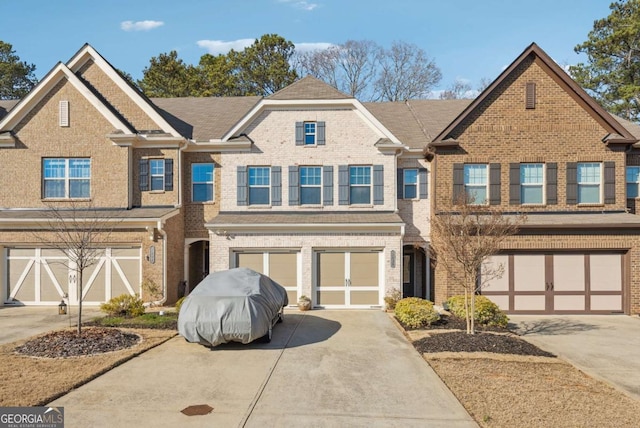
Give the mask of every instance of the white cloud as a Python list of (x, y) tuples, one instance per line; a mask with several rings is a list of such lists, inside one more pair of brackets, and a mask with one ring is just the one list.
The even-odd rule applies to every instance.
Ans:
[(208, 53), (214, 55), (221, 54), (225, 54), (232, 49), (236, 51), (241, 51), (245, 48), (251, 45), (255, 42), (255, 39), (240, 39), (233, 41), (211, 40), (200, 40), (196, 42), (199, 47), (207, 49)]
[(148, 31), (164, 25), (164, 21), (143, 20), (145, 21), (135, 21), (137, 22), (129, 21), (123, 21), (120, 25), (121, 29), (125, 31)]
[(318, 42), (316, 43), (295, 43), (295, 47), (297, 52), (307, 52), (317, 50), (321, 50), (326, 49), (334, 45), (330, 43)]
[(281, 3), (285, 3), (289, 4), (293, 7), (299, 9), (308, 11), (312, 11), (318, 7), (320, 6), (316, 3), (311, 3), (307, 1), (303, 0), (277, 0)]

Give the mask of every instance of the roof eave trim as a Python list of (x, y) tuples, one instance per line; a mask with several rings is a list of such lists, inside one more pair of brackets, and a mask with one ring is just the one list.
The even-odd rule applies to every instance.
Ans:
[(252, 147), (251, 141), (245, 141), (241, 140), (237, 141), (231, 140), (232, 141), (211, 140), (209, 141), (190, 141), (184, 151), (187, 152), (208, 152), (206, 151), (225, 152), (250, 151)]
[(242, 232), (246, 233), (264, 231), (264, 232), (287, 231), (293, 233), (300, 230), (309, 231), (356, 231), (360, 232), (375, 231), (377, 232), (384, 231), (396, 232), (401, 233), (405, 223), (399, 222), (397, 223), (283, 223), (259, 224), (205, 223), (206, 228), (218, 234), (226, 232)]

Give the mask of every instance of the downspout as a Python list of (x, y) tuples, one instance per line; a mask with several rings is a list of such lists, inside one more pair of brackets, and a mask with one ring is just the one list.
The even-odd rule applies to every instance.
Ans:
[(183, 189), (182, 185), (183, 179), (183, 153), (189, 145), (189, 140), (185, 140), (178, 150), (178, 201), (177, 208), (181, 208), (183, 204)]
[(154, 305), (162, 306), (167, 300), (167, 232), (163, 229), (164, 223), (162, 220), (158, 220), (157, 225), (157, 232), (161, 235), (162, 239), (162, 252), (163, 256), (162, 265), (163, 263), (162, 272), (162, 298), (158, 301), (153, 302)]

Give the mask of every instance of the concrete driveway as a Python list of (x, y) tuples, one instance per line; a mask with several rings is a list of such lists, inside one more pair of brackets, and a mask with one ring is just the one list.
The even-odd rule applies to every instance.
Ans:
[[(137, 427), (141, 426), (268, 427), (292, 426), (301, 427), (473, 427), (477, 426), (461, 405), (433, 371), (405, 339), (385, 312), (377, 311), (314, 311), (304, 312), (285, 312), (285, 322), (276, 326), (271, 344), (227, 344), (210, 349), (177, 337), (116, 368), (50, 404), (64, 407), (66, 427)], [(180, 411), (188, 406), (206, 404), (214, 409), (209, 415), (187, 416)]]
[[(68, 307), (68, 315), (58, 315), (58, 306), (0, 306), (0, 344), (7, 343), (26, 338), (53, 330), (77, 326), (77, 321), (78, 317), (77, 306)], [(99, 315), (103, 315), (96, 306), (87, 306), (83, 305), (83, 321), (87, 321)]]
[(640, 318), (619, 315), (585, 316), (535, 316), (509, 315), (510, 322), (516, 325), (523, 338), (541, 348), (557, 355), (591, 376), (606, 382), (635, 399), (640, 399)]

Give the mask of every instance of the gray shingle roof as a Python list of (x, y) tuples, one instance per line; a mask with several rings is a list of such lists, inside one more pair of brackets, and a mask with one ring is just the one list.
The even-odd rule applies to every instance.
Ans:
[(20, 101), (18, 100), (0, 100), (0, 120)]
[(228, 131), (263, 98), (256, 96), (249, 96), (247, 97), (207, 97), (197, 98), (193, 97), (177, 98), (153, 98), (152, 101), (159, 109), (160, 114), (184, 137), (198, 141), (207, 141), (211, 139), (219, 139)]
[(273, 100), (295, 100), (332, 99), (347, 99), (354, 98), (339, 91), (323, 81), (311, 76), (307, 76), (271, 95), (266, 99)]
[[(142, 207), (144, 208), (122, 209), (95, 209), (68, 211), (71, 215), (72, 212), (76, 218), (88, 218), (97, 217), (105, 219), (120, 219), (124, 220), (131, 219), (147, 219), (152, 220), (159, 219), (171, 213), (177, 209), (173, 207)], [(0, 222), (5, 221), (28, 221), (30, 220), (37, 221), (49, 218), (47, 209), (0, 209)], [(57, 212), (64, 218), (64, 209)]]
[(221, 226), (222, 225), (235, 225), (240, 226), (244, 225), (265, 224), (269, 224), (273, 225), (278, 224), (315, 224), (319, 225), (324, 224), (397, 224), (399, 225), (404, 223), (398, 214), (393, 212), (330, 212), (326, 211), (320, 212), (257, 212), (221, 212), (215, 217), (208, 222), (208, 224)]
[(526, 220), (523, 228), (531, 227), (542, 228), (583, 228), (616, 227), (623, 228), (627, 227), (636, 228), (640, 227), (640, 216), (634, 214), (622, 212), (611, 212), (607, 213), (537, 213), (527, 214)]

